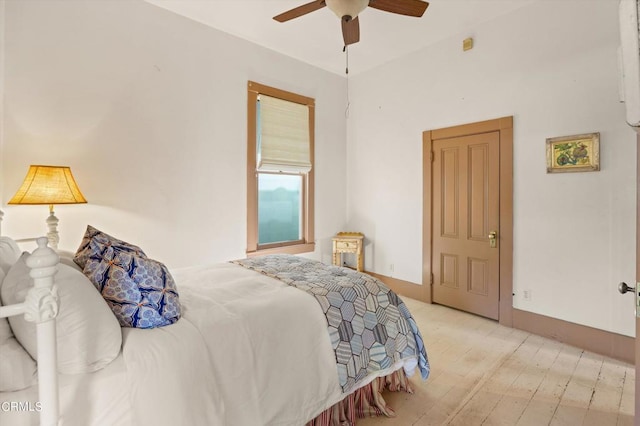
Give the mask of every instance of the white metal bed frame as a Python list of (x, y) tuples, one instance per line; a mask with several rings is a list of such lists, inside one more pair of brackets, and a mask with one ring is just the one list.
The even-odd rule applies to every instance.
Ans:
[[(58, 270), (59, 257), (55, 251), (49, 247), (47, 236), (34, 239), (18, 240), (21, 241), (36, 241), (38, 246), (25, 261), (30, 270), (30, 275), (34, 282), (34, 286), (29, 291), (23, 303), (5, 306), (0, 306), (0, 319), (23, 314), (27, 321), (36, 323), (37, 343), (37, 358), (38, 390), (39, 400), (41, 404), (40, 421), (40, 426), (54, 426), (60, 424), (57, 360), (56, 319), (58, 312), (58, 306), (57, 288), (54, 282), (54, 277)], [(1, 224), (4, 213), (0, 210), (0, 236), (1, 234)]]

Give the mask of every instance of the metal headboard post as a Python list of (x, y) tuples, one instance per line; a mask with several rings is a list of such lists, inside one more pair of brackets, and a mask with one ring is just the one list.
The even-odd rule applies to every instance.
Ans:
[(57, 426), (60, 419), (59, 410), (59, 396), (57, 362), (56, 317), (58, 313), (57, 287), (54, 282), (54, 276), (58, 270), (59, 257), (53, 249), (47, 246), (48, 241), (47, 237), (39, 237), (37, 241), (38, 247), (26, 260), (27, 266), (31, 269), (30, 275), (34, 282), (34, 286), (27, 294), (25, 301), (25, 320), (36, 323), (38, 366), (39, 398), (42, 405), (42, 410), (40, 414), (40, 426)]
[(0, 318), (24, 314), (26, 320), (36, 323), (37, 342), (38, 378), (39, 400), (41, 405), (40, 420), (40, 426), (57, 426), (60, 421), (58, 377), (57, 364), (56, 317), (58, 313), (58, 307), (57, 288), (54, 282), (54, 277), (58, 269), (59, 257), (54, 250), (47, 246), (48, 241), (47, 237), (39, 237), (37, 241), (38, 247), (25, 261), (30, 270), (30, 275), (34, 282), (34, 286), (29, 290), (23, 303), (0, 307)]

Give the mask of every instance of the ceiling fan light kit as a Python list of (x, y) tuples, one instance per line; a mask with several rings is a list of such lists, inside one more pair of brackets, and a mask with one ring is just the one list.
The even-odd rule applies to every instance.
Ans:
[(326, 5), (336, 16), (342, 20), (343, 18), (348, 16), (352, 19), (356, 18), (360, 12), (361, 12), (369, 5), (369, 0), (326, 0)]
[(421, 17), (428, 7), (429, 3), (421, 0), (317, 0), (302, 5), (287, 11), (272, 18), (279, 22), (284, 22), (307, 14), (325, 7), (326, 6), (338, 16), (342, 23), (342, 31), (345, 46), (358, 42), (360, 37), (359, 24), (358, 15), (367, 7), (371, 7), (383, 11), (408, 16)]

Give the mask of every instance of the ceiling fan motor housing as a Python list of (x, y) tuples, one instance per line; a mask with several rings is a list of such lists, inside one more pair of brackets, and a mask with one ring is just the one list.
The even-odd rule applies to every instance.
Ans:
[(326, 4), (328, 8), (332, 11), (341, 19), (346, 16), (352, 17), (350, 19), (355, 19), (361, 11), (362, 11), (368, 6), (369, 0), (326, 0)]

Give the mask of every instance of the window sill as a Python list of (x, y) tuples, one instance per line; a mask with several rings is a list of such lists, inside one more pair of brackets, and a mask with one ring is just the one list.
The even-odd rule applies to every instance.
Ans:
[(298, 254), (312, 252), (315, 250), (315, 243), (305, 243), (303, 244), (299, 244), (286, 246), (276, 247), (265, 249), (260, 249), (252, 252), (248, 252), (245, 254), (249, 257), (271, 254)]

